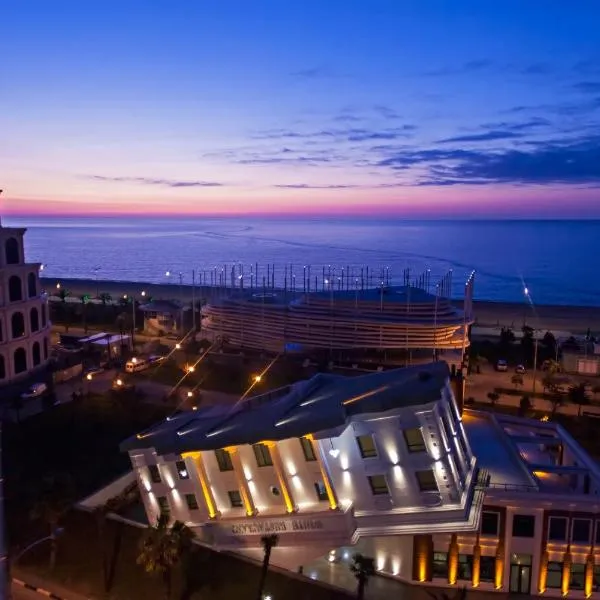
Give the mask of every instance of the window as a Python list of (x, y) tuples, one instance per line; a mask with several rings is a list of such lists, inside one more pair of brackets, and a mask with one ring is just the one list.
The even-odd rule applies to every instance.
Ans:
[(9, 238), (5, 244), (5, 248), (6, 264), (19, 264), (20, 260), (19, 251), (19, 245), (17, 239), (13, 238)]
[(169, 505), (167, 497), (163, 496), (159, 496), (161, 497), (157, 497), (157, 500), (161, 514), (164, 514), (169, 515), (170, 513), (170, 505)]
[(582, 543), (587, 544), (590, 542), (592, 521), (588, 519), (574, 518), (572, 524), (571, 541), (577, 543)]
[(46, 327), (47, 321), (46, 305), (44, 304), (43, 303), (41, 307), (42, 323), (42, 327)]
[(304, 456), (306, 461), (317, 461), (312, 441), (305, 437), (301, 437), (300, 442)]
[(149, 468), (148, 469), (151, 481), (154, 483), (159, 483), (162, 481), (160, 471), (157, 465), (151, 465), (147, 467)]
[(595, 541), (595, 543), (596, 545), (600, 545), (600, 521), (596, 521)]
[(440, 578), (447, 579), (448, 575), (448, 552), (433, 552), (432, 574), (433, 578)]
[(253, 448), (257, 463), (258, 467), (272, 466), (273, 464), (272, 459), (269, 448), (264, 444), (260, 443), (258, 444), (254, 444)]
[(243, 504), (240, 492), (237, 490), (233, 490), (227, 492), (232, 509), (233, 508), (239, 508), (243, 507)]
[(314, 484), (315, 490), (319, 501), (327, 501), (328, 497), (327, 490), (323, 482), (319, 481)]
[(566, 541), (567, 537), (567, 533), (568, 521), (566, 517), (549, 517), (548, 534), (548, 540), (555, 541)]
[(39, 342), (35, 341), (32, 347), (32, 358), (33, 366), (37, 366), (40, 364), (41, 360), (41, 351)]
[(574, 563), (571, 565), (570, 580), (570, 590), (584, 590), (585, 584), (585, 564), (579, 563)]
[(25, 322), (23, 314), (21, 312), (17, 312), (12, 315), (11, 320), (12, 338), (14, 339), (19, 338), (25, 335)]
[(373, 495), (385, 495), (389, 494), (389, 491), (385, 476), (383, 475), (373, 475), (368, 477), (368, 479), (371, 489)]
[(550, 589), (562, 589), (563, 563), (561, 562), (548, 562), (548, 566), (546, 583), (546, 587)]
[(185, 494), (185, 499), (189, 510), (198, 510), (199, 506), (195, 494)]
[(0, 355), (0, 379), (4, 379), (6, 376), (6, 371), (5, 360), (3, 355)]
[(179, 460), (181, 461), (176, 461), (176, 466), (179, 478), (183, 480), (188, 479), (189, 479), (189, 474), (187, 468), (187, 466), (184, 460)]
[(28, 284), (28, 294), (29, 298), (35, 297), (37, 294), (37, 286), (36, 277), (34, 273), (30, 273), (27, 280)]
[(600, 591), (600, 565), (596, 564), (594, 567), (593, 586), (593, 591), (597, 592)]
[(356, 439), (359, 449), (362, 458), (369, 458), (378, 456), (377, 450), (374, 442), (373, 435), (367, 435), (357, 436)]
[(535, 525), (535, 517), (530, 515), (514, 515), (513, 520), (512, 533), (513, 537), (517, 537), (530, 538), (534, 537)]
[(461, 580), (471, 581), (473, 574), (473, 556), (471, 555), (459, 554), (458, 561), (458, 579)]
[(417, 480), (418, 485), (421, 492), (425, 492), (438, 491), (438, 486), (436, 481), (435, 476), (432, 470), (426, 470), (422, 471), (418, 471), (415, 473)]
[(17, 348), (14, 352), (13, 356), (14, 368), (15, 374), (19, 374), (25, 372), (27, 369), (27, 359), (26, 352), (24, 348)]
[(30, 328), (32, 332), (37, 332), (39, 329), (39, 315), (37, 307), (33, 307), (30, 312)]
[(21, 279), (17, 276), (14, 275), (9, 278), (9, 302), (15, 302), (23, 300), (22, 286)]
[(481, 534), (483, 535), (498, 536), (499, 532), (499, 513), (490, 511), (483, 511), (481, 519)]
[(218, 465), (220, 472), (228, 471), (232, 471), (234, 469), (230, 453), (226, 450), (220, 449), (215, 450), (215, 455)]
[(426, 447), (422, 432), (420, 428), (410, 428), (412, 429), (403, 430), (403, 435), (409, 452), (413, 453), (426, 451)]
[(493, 556), (480, 556), (480, 582), (495, 582), (495, 570), (496, 558)]

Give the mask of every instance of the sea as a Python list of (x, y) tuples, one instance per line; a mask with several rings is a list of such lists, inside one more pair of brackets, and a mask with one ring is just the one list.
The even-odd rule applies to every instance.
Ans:
[(276, 284), (282, 285), (286, 273), (296, 275), (296, 287), (300, 286), (304, 266), (310, 265), (313, 273), (350, 271), (353, 277), (368, 267), (378, 280), (383, 272), (387, 283), (402, 284), (408, 268), (411, 282), (428, 269), (432, 285), (451, 269), (454, 296), (461, 297), (467, 277), (475, 271), (475, 299), (555, 305), (592, 306), (600, 304), (600, 272), (599, 265), (600, 221), (542, 220), (466, 220), (422, 221), (397, 219), (333, 218), (191, 217), (187, 218), (105, 217), (29, 217), (3, 217), (4, 226), (28, 227), (25, 244), (27, 260), (45, 264), (44, 275), (48, 277), (168, 283), (181, 274), (184, 284), (192, 284), (192, 274), (207, 281), (211, 271), (230, 273), (232, 266), (245, 277), (258, 266), (260, 279), (275, 265)]

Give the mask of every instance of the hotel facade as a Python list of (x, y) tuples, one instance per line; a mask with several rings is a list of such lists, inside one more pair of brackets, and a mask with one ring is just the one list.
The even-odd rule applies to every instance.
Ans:
[(0, 222), (0, 386), (26, 379), (31, 373), (41, 370), (49, 361), (50, 341), (50, 322), (48, 316), (47, 297), (42, 291), (39, 278), (40, 265), (36, 263), (27, 263), (25, 259), (23, 239), (27, 229), (3, 227)]
[(179, 414), (123, 443), (122, 449), (129, 453), (150, 523), (163, 511), (193, 528), (201, 544), (261, 559), (261, 537), (274, 532), (280, 537), (271, 562), (282, 567), (326, 580), (358, 551), (374, 558), (379, 575), (428, 586), (465, 586), (470, 589), (583, 598), (600, 589), (600, 473), (597, 466), (562, 428), (553, 424), (471, 411), (461, 412), (453, 392), (460, 398), (461, 380), (451, 380), (447, 363), (440, 362), (351, 378), (320, 374), (309, 380), (243, 402), (231, 408), (215, 407)]

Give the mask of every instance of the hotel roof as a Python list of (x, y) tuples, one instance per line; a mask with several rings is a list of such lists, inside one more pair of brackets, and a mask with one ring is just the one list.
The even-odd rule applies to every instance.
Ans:
[(159, 454), (176, 453), (197, 450), (209, 450), (236, 445), (250, 444), (265, 440), (279, 440), (311, 434), (318, 438), (319, 433), (345, 426), (357, 415), (385, 413), (409, 406), (425, 405), (437, 401), (449, 375), (448, 364), (440, 362), (352, 377), (327, 374), (319, 374), (309, 380), (242, 401), (233, 407), (216, 406), (197, 411), (181, 413), (122, 443), (121, 448), (125, 451), (149, 447), (155, 448)]

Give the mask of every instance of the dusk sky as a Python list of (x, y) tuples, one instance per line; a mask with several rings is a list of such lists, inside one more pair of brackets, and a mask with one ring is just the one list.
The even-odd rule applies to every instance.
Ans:
[(0, 183), (4, 213), (281, 213), (388, 214), (441, 217), (600, 217), (600, 2), (596, 0), (388, 0), (16, 0), (4, 3), (0, 41)]

